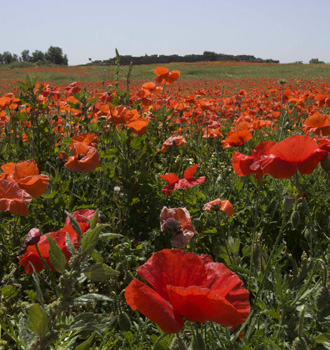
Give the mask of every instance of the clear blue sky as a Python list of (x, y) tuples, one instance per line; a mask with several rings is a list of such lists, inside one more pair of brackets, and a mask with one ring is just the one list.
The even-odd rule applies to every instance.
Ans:
[(257, 57), (277, 59), (283, 63), (301, 60), (307, 62), (313, 57), (330, 63), (330, 0), (272, 0), (170, 0), (166, 1), (154, 0), (88, 0), (28, 0), (20, 0), (14, 1), (0, 0), (1, 10), (1, 29), (0, 52), (7, 51), (20, 55), (23, 49), (47, 51), (50, 46), (60, 46), (68, 56), (70, 65), (88, 63), (88, 58), (97, 59), (107, 59), (115, 56), (115, 47), (123, 55), (140, 56), (146, 54), (201, 54), (205, 51), (230, 54), (249, 54)]

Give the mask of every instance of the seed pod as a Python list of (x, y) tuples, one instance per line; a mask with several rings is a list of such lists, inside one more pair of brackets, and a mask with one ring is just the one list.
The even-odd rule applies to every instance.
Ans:
[(290, 221), (291, 219), (291, 223), (293, 227), (293, 228), (297, 229), (300, 223), (300, 216), (298, 211), (294, 210), (292, 213), (291, 217)]
[(301, 337), (297, 337), (294, 341), (292, 345), (292, 346), (291, 350), (308, 350), (308, 345), (305, 339)]
[(325, 309), (328, 305), (329, 299), (329, 292), (327, 288), (323, 286), (316, 291), (315, 296), (315, 302), (317, 309), (321, 311)]
[(118, 316), (118, 324), (119, 326), (122, 331), (129, 331), (131, 327), (131, 322), (129, 317), (126, 312), (121, 312)]

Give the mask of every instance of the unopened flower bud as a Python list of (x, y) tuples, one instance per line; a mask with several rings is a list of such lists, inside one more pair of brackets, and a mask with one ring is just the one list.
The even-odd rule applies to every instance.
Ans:
[(295, 210), (295, 211), (292, 212), (291, 219), (291, 223), (293, 227), (293, 228), (297, 229), (300, 223), (300, 217), (299, 212)]
[(283, 202), (283, 206), (284, 210), (288, 212), (291, 211), (292, 208), (295, 201), (295, 197), (290, 195), (286, 195), (284, 198)]
[(20, 255), (24, 254), (28, 246), (37, 244), (39, 242), (40, 238), (40, 231), (38, 228), (34, 228), (29, 231), (25, 240), (19, 252), (19, 256)]

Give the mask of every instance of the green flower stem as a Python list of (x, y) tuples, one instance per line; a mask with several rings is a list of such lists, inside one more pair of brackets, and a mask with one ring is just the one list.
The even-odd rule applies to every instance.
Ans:
[[(231, 265), (233, 264), (232, 261), (227, 244), (227, 238), (228, 238), (226, 233), (224, 233), (223, 236), (223, 240), (224, 244), (227, 254), (228, 257)], [(218, 222), (219, 229), (218, 231), (220, 235), (221, 233), (221, 223), (219, 215), (219, 210), (217, 210), (216, 213), (217, 220)]]
[(257, 194), (255, 210), (255, 222), (253, 231), (252, 235), (251, 250), (251, 254), (250, 265), (248, 281), (248, 289), (250, 289), (250, 285), (252, 272), (253, 266), (253, 253), (254, 247), (256, 243), (256, 236), (257, 228), (259, 213), (259, 206), (261, 190), (262, 185), (262, 181), (263, 177), (261, 177), (258, 183)]

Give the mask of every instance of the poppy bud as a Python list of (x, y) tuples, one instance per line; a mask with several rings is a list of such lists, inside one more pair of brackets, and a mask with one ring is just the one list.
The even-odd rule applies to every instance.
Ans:
[(118, 316), (118, 324), (119, 326), (122, 331), (129, 331), (131, 327), (131, 322), (129, 317), (126, 312), (121, 312)]
[(325, 159), (321, 161), (321, 167), (327, 172), (329, 172), (330, 170), (330, 160), (328, 154)]
[(296, 337), (296, 338), (293, 343), (292, 346), (291, 350), (308, 350), (308, 345), (305, 339), (301, 337)]
[(288, 212), (292, 209), (295, 199), (294, 197), (290, 195), (286, 195), (284, 198), (283, 203), (283, 207), (286, 212)]
[(327, 288), (323, 286), (316, 291), (315, 298), (315, 303), (318, 310), (322, 311), (328, 306), (329, 298), (329, 292)]
[(309, 229), (307, 227), (304, 232), (304, 236), (307, 241), (310, 241), (311, 233)]
[(300, 217), (299, 212), (295, 210), (295, 211), (292, 212), (291, 219), (291, 223), (293, 227), (293, 228), (297, 229), (300, 223)]
[(20, 255), (24, 254), (28, 246), (37, 244), (39, 242), (40, 238), (40, 230), (37, 228), (32, 228), (28, 233), (26, 238), (19, 252), (19, 256)]

